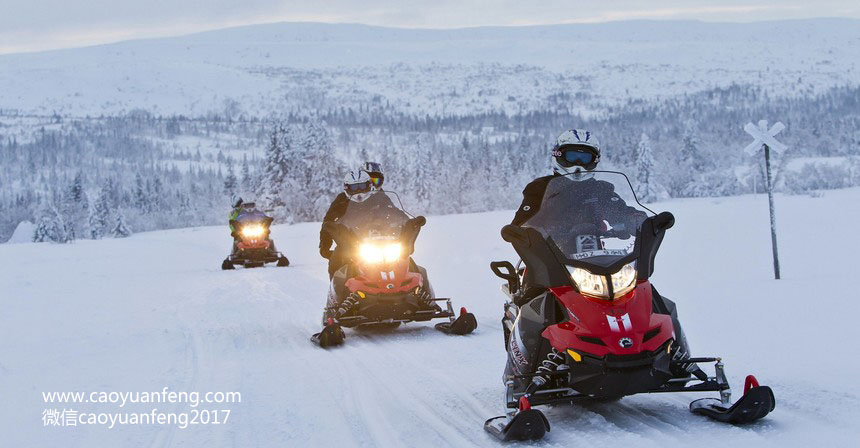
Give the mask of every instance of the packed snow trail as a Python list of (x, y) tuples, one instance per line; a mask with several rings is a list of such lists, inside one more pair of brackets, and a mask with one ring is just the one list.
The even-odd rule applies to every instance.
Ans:
[[(145, 233), (121, 240), (79, 241), (70, 245), (34, 244), (0, 244), (0, 425), (4, 446), (210, 446), (498, 446), (481, 428), (485, 419), (502, 413), (504, 351), (500, 325), (502, 293), (488, 266), (490, 261), (515, 258), (512, 249), (499, 238), (499, 229), (512, 217), (511, 211), (479, 214), (430, 217), (418, 240), (414, 259), (427, 268), (437, 294), (473, 311), (480, 322), (475, 334), (459, 338), (434, 331), (433, 323), (407, 324), (393, 331), (347, 331), (346, 345), (325, 351), (308, 340), (318, 330), (328, 282), (324, 261), (317, 254), (319, 224), (274, 227), (273, 238), (291, 262), (291, 267), (220, 271), (220, 264), (231, 244), (226, 226)], [(676, 213), (677, 225), (667, 233), (653, 280), (659, 291), (676, 301), (694, 354), (723, 356), (736, 395), (741, 393), (744, 374), (753, 373), (776, 391), (777, 409), (760, 423), (741, 427), (720, 424), (689, 413), (687, 403), (703, 395), (641, 395), (587, 407), (563, 406), (545, 409), (553, 429), (538, 446), (679, 446), (715, 440), (735, 446), (851, 446), (860, 436), (855, 410), (860, 406), (860, 391), (853, 374), (860, 365), (853, 317), (860, 309), (852, 284), (860, 235), (852, 230), (860, 217), (860, 190), (830, 191), (820, 198), (777, 197), (784, 280), (772, 281), (766, 196), (674, 201), (656, 206)], [(81, 412), (177, 412), (191, 409), (185, 404), (44, 404), (42, 391), (161, 391), (165, 386), (174, 391), (240, 391), (241, 404), (200, 404), (199, 409), (231, 409), (227, 424), (178, 427), (172, 425), (43, 427), (42, 414), (45, 408), (71, 408)]]

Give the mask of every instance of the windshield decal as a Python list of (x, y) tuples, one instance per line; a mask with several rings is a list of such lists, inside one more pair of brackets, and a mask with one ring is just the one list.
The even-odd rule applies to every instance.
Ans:
[(600, 256), (624, 256), (628, 255), (628, 251), (624, 249), (617, 250), (598, 250), (576, 253), (572, 255), (572, 260), (580, 260), (593, 257)]

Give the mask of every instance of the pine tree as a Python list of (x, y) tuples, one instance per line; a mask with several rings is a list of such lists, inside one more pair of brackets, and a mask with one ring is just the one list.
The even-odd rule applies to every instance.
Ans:
[(286, 127), (282, 123), (275, 126), (270, 136), (270, 140), (265, 155), (265, 164), (260, 183), (260, 189), (259, 193), (268, 208), (279, 209), (283, 209), (285, 205), (284, 201), (281, 195), (288, 181), (287, 176), (288, 168), (286, 158), (284, 154), (285, 145), (291, 145), (291, 136)]
[(83, 186), (83, 176), (81, 172), (77, 172), (72, 182), (66, 189), (62, 196), (59, 210), (68, 236), (72, 239), (79, 235), (85, 235), (86, 221), (89, 210), (89, 202)]
[(238, 182), (233, 167), (233, 163), (232, 159), (227, 159), (227, 175), (224, 181), (224, 190), (225, 195), (229, 196), (233, 196), (237, 193)]
[(654, 174), (655, 163), (649, 138), (647, 134), (642, 133), (636, 152), (637, 180), (636, 190), (637, 198), (643, 202), (653, 202), (661, 199), (665, 199), (667, 195), (664, 188), (656, 181)]
[(139, 171), (135, 176), (135, 180), (133, 196), (133, 203), (136, 208), (143, 213), (148, 213), (151, 209), (151, 204), (146, 185)]
[(107, 180), (102, 187), (96, 200), (91, 209), (88, 221), (89, 225), (90, 235), (92, 239), (101, 239), (106, 233), (108, 229), (111, 209), (111, 185)]
[(244, 192), (251, 192), (255, 190), (252, 177), (250, 171), (247, 155), (243, 153), (243, 159), (241, 169), (241, 190)]
[(699, 140), (696, 134), (696, 123), (691, 119), (685, 123), (683, 139), (682, 156), (682, 161), (696, 172), (702, 172), (706, 166), (706, 157), (701, 153), (701, 149), (699, 145)]
[(70, 232), (70, 228), (60, 209), (52, 204), (44, 203), (39, 215), (32, 239), (35, 242), (45, 242), (68, 243), (74, 240), (74, 233)]
[(130, 236), (132, 233), (128, 227), (125, 221), (124, 215), (121, 211), (117, 211), (115, 218), (115, 223), (113, 228), (111, 231), (111, 235), (115, 238), (124, 238)]
[[(290, 149), (293, 155), (288, 159), (291, 163), (291, 176), (296, 194), (292, 196), (292, 200), (289, 208), (289, 220), (315, 220), (322, 219), (333, 197), (341, 191), (341, 179), (345, 170), (339, 160), (333, 156), (334, 151), (331, 137), (324, 124), (312, 119), (305, 127), (300, 145), (293, 145)], [(309, 204), (304, 198), (315, 198)]]

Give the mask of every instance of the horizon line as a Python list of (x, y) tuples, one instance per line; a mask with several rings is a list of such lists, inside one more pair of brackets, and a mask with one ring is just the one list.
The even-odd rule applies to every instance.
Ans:
[[(186, 31), (165, 31), (160, 33), (156, 30), (154, 35), (134, 37), (141, 30), (134, 30), (124, 33), (113, 33), (116, 37), (109, 37), (103, 42), (82, 43), (78, 45), (47, 47), (10, 46), (5, 48), (0, 45), (0, 56), (27, 55), (60, 51), (91, 48), (114, 45), (130, 42), (188, 37), (206, 33), (270, 25), (315, 25), (338, 26), (361, 26), (371, 28), (411, 31), (451, 31), (496, 28), (529, 28), (575, 26), (591, 26), (621, 23), (649, 22), (654, 23), (701, 23), (711, 25), (727, 24), (736, 25), (749, 25), (784, 22), (806, 22), (822, 20), (860, 21), (860, 18), (848, 17), (822, 16), (818, 17), (737, 21), (717, 20), (713, 21), (695, 18), (641, 18), (598, 20), (584, 19), (551, 23), (517, 23), (446, 27), (382, 25), (358, 22), (309, 20), (308, 21), (298, 20), (292, 21), (286, 20), (231, 24), (226, 22), (215, 26), (206, 26)], [(79, 37), (78, 40), (83, 40), (87, 37)]]

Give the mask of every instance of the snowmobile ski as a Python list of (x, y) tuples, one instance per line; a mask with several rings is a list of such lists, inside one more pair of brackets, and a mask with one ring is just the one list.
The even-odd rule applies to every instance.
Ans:
[(443, 333), (457, 335), (463, 335), (471, 333), (477, 328), (477, 322), (474, 314), (468, 312), (465, 307), (461, 307), (459, 316), (457, 319), (450, 322), (439, 323), (435, 325), (435, 328)]
[(345, 341), (345, 334), (340, 325), (334, 323), (333, 319), (329, 318), (327, 323), (321, 332), (315, 334), (311, 337), (311, 341), (323, 348), (340, 345)]
[(277, 265), (279, 267), (288, 267), (289, 265), (289, 261), (286, 257), (282, 255), (282, 256), (278, 258)]
[(704, 398), (690, 402), (690, 411), (725, 423), (740, 424), (749, 423), (761, 419), (775, 409), (775, 399), (772, 389), (767, 386), (760, 386), (754, 376), (748, 375), (745, 384), (745, 392), (742, 398), (727, 408), (719, 399), (711, 398)]
[(519, 440), (537, 440), (542, 438), (550, 429), (549, 422), (541, 411), (536, 409), (532, 409), (528, 400), (526, 397), (521, 397), (519, 403), (519, 410), (511, 418), (507, 416), (499, 416), (487, 420), (484, 425), (484, 429), (498, 439), (502, 441)]

